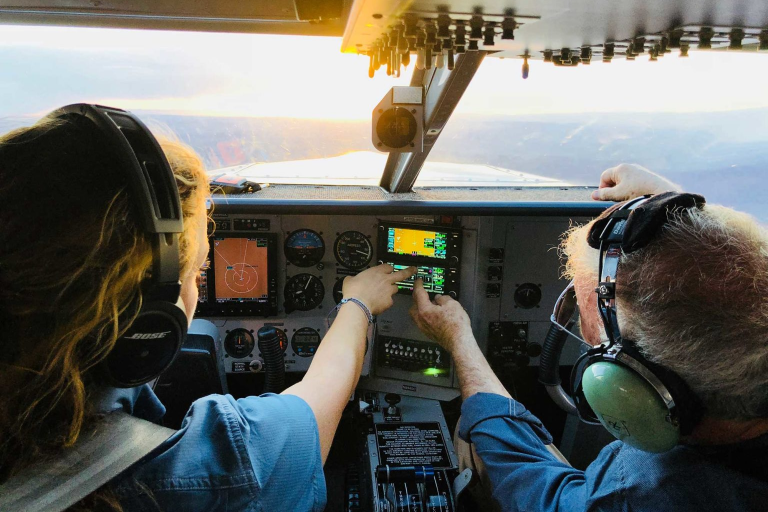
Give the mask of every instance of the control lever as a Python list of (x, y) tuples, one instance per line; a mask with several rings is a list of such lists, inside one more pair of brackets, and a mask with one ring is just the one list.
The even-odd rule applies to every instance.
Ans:
[(285, 365), (278, 335), (276, 328), (269, 326), (264, 326), (257, 331), (258, 345), (264, 361), (265, 381), (264, 392), (279, 393), (284, 389), (285, 375)]

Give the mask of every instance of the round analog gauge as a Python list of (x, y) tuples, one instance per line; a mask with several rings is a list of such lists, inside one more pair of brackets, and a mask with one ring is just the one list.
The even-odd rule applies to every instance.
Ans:
[(225, 352), (231, 357), (236, 358), (243, 358), (249, 356), (252, 352), (255, 344), (253, 334), (248, 330), (241, 328), (231, 330), (227, 334), (224, 343)]
[(300, 357), (312, 357), (316, 352), (321, 340), (320, 335), (314, 328), (305, 327), (296, 331), (293, 335), (291, 341), (291, 347), (295, 354)]
[(541, 289), (538, 285), (531, 283), (523, 283), (514, 291), (514, 301), (518, 307), (526, 309), (531, 309), (538, 306), (542, 297), (542, 293)]
[(298, 230), (290, 234), (286, 239), (284, 247), (285, 255), (288, 261), (299, 267), (310, 267), (320, 262), (325, 252), (325, 247), (323, 239), (320, 234), (312, 230), (305, 229), (303, 230)]
[(336, 281), (333, 288), (332, 295), (333, 293), (333, 298), (336, 304), (339, 304), (343, 298), (343, 283), (344, 277)]
[(322, 281), (312, 274), (302, 273), (291, 277), (286, 283), (284, 291), (286, 312), (290, 312), (294, 310), (307, 311), (318, 307), (322, 302), (325, 290)]
[(371, 262), (373, 252), (371, 242), (363, 233), (356, 231), (346, 231), (338, 236), (334, 245), (334, 253), (337, 260), (341, 265), (351, 269), (362, 269)]

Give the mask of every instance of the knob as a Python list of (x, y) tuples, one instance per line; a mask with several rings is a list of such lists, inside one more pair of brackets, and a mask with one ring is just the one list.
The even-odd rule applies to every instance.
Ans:
[(400, 394), (392, 393), (387, 393), (384, 398), (385, 401), (388, 405), (386, 412), (387, 415), (399, 415), (399, 410), (397, 405), (401, 400)]
[(459, 263), (459, 259), (456, 255), (450, 257), (450, 262), (453, 264), (457, 264)]
[(261, 360), (259, 359), (254, 359), (249, 363), (249, 367), (250, 371), (256, 373), (261, 372), (263, 368), (263, 364)]
[(455, 291), (449, 291), (448, 294), (451, 298), (456, 299), (457, 297), (457, 295)]

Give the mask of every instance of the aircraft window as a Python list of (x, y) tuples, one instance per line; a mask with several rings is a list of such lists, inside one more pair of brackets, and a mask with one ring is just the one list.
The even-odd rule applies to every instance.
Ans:
[(764, 196), (768, 157), (768, 96), (760, 85), (768, 82), (768, 55), (753, 53), (691, 51), (687, 60), (673, 53), (651, 63), (645, 55), (630, 63), (624, 60), (566, 69), (539, 61), (531, 61), (529, 79), (521, 79), (522, 59), (497, 59), (486, 57), (431, 152), (426, 165), (438, 166), (440, 162), (478, 164), (472, 173), (457, 173), (449, 164), (442, 175), (421, 173), (415, 187), (442, 186), (520, 186), (541, 184), (543, 177), (573, 183), (594, 185), (600, 171), (622, 162), (637, 163), (660, 173), (690, 190), (702, 193), (710, 201), (728, 205), (768, 221), (768, 204)]
[(409, 85), (410, 73), (398, 79), (368, 79), (368, 57), (340, 53), (341, 38), (57, 27), (0, 26), (0, 94), (9, 101), (0, 102), (0, 133), (35, 122), (41, 114), (68, 103), (87, 102), (104, 104), (134, 111), (153, 129), (170, 130), (199, 152), (209, 170), (254, 163), (268, 163), (256, 173), (260, 182), (378, 184), (387, 155), (376, 153), (371, 141), (370, 115), (374, 106), (392, 85)]

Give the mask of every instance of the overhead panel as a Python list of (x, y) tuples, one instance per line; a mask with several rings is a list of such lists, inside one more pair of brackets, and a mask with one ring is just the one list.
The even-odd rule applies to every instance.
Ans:
[(253, 0), (245, 2), (237, 0), (139, 0), (128, 1), (114, 0), (0, 0), (0, 23), (47, 24), (74, 26), (96, 26), (130, 28), (265, 33), (334, 36), (342, 36), (345, 14), (344, 0)]
[(640, 55), (655, 60), (674, 50), (684, 57), (691, 50), (768, 51), (768, 2), (761, 0), (706, 2), (698, 0), (497, 0), (480, 1), (402, 0), (398, 1), (358, 0), (353, 4), (344, 34), (342, 51), (367, 54), (371, 60), (371, 76), (383, 68), (389, 74), (397, 76), (402, 65), (415, 58), (418, 68), (447, 65), (459, 54), (469, 51), (486, 51), (494, 57), (526, 57), (545, 60), (561, 67), (588, 64), (594, 59), (610, 61), (614, 58), (635, 58)]

